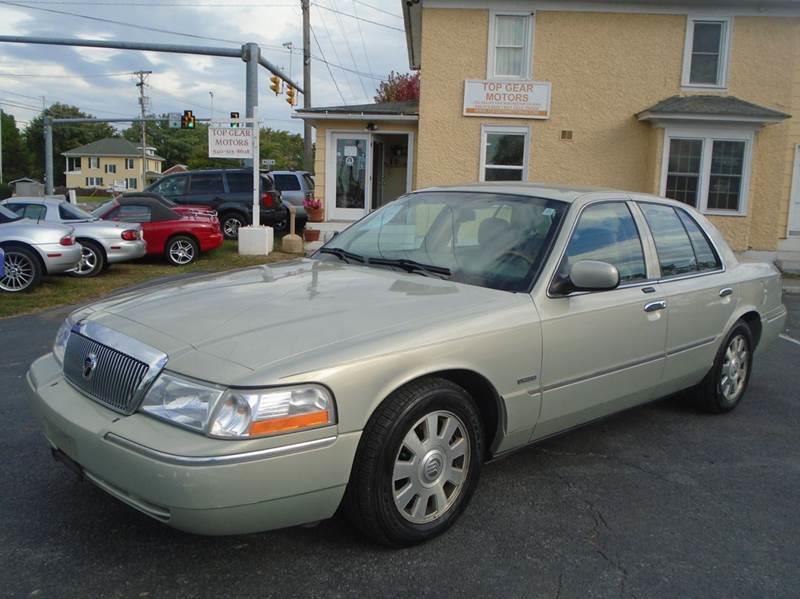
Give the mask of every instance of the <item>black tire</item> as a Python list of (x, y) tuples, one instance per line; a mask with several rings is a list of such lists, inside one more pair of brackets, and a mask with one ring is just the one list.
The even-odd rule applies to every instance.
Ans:
[(5, 252), (4, 267), (5, 265), (4, 276), (0, 278), (0, 292), (13, 293), (22, 293), (30, 291), (38, 285), (43, 274), (43, 267), (34, 251), (24, 247), (15, 245), (2, 248)]
[(238, 239), (238, 230), (240, 227), (247, 226), (248, 222), (247, 218), (242, 214), (238, 212), (227, 212), (222, 214), (219, 220), (221, 229), (225, 239), (234, 240)]
[(105, 254), (102, 247), (98, 243), (91, 240), (83, 239), (78, 240), (82, 247), (82, 255), (81, 262), (76, 270), (70, 273), (73, 276), (83, 278), (94, 277), (101, 273), (105, 268), (107, 262)]
[[(729, 412), (738, 406), (746, 392), (752, 370), (753, 341), (752, 332), (746, 323), (739, 321), (732, 329), (719, 349), (712, 368), (700, 384), (690, 391), (691, 397), (695, 406), (700, 410), (708, 413), (719, 414)], [(733, 344), (741, 339), (746, 357), (742, 360), (742, 355), (735, 352), (731, 354)], [(731, 387), (732, 381), (735, 386), (735, 393)], [(731, 376), (735, 370), (736, 376)]]
[(196, 261), (200, 254), (200, 250), (198, 242), (192, 237), (185, 235), (176, 235), (168, 240), (165, 249), (165, 257), (168, 262), (175, 266), (185, 266)]
[[(447, 380), (430, 377), (406, 385), (389, 396), (371, 416), (360, 440), (344, 501), (344, 512), (353, 525), (372, 540), (393, 547), (409, 546), (426, 541), (443, 533), (456, 521), (467, 505), (478, 483), (483, 457), (483, 426), (475, 402), (463, 388)], [(457, 427), (447, 440), (443, 438), (447, 433), (421, 441), (421, 431), (428, 435), (427, 418), (435, 414), (437, 427), (447, 428), (452, 423)], [(408, 461), (407, 439), (413, 434), (424, 459)], [(467, 443), (468, 450), (459, 465), (458, 459), (448, 465), (454, 447), (457, 452), (461, 441)], [(398, 476), (396, 467), (406, 465), (414, 478)], [(411, 522), (417, 504), (423, 507), (418, 519), (430, 519), (424, 522)], [(443, 495), (423, 499), (424, 493), (434, 493), (433, 488), (442, 488)], [(464, 480), (457, 485), (453, 484), (448, 477), (456, 474)], [(444, 506), (437, 505), (444, 500)]]

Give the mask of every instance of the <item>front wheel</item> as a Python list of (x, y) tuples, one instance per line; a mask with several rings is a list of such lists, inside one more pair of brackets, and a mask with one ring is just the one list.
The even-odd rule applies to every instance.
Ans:
[(238, 234), (239, 228), (246, 226), (246, 220), (240, 213), (224, 213), (220, 219), (221, 227), (225, 239), (232, 240), (238, 239)]
[(100, 246), (95, 242), (87, 240), (79, 240), (81, 247), (81, 259), (77, 267), (71, 274), (77, 277), (93, 277), (99, 274), (104, 270), (106, 263), (105, 256)]
[(0, 280), (0, 291), (11, 293), (17, 293), (29, 291), (39, 283), (42, 275), (42, 268), (33, 251), (22, 247), (11, 247), (5, 249), (4, 266), (4, 273)]
[(175, 266), (184, 266), (190, 264), (196, 260), (199, 255), (199, 247), (197, 241), (190, 237), (184, 235), (180, 235), (170, 239), (167, 244), (165, 255), (168, 261)]
[(739, 404), (748, 386), (752, 367), (752, 353), (753, 343), (751, 330), (747, 324), (740, 321), (733, 328), (726, 338), (719, 350), (712, 368), (703, 380), (693, 391), (696, 406), (703, 411), (711, 413), (722, 413), (731, 411)]
[(477, 485), (482, 462), (483, 432), (480, 416), (474, 401), (464, 389), (445, 379), (427, 378), (410, 384), (393, 393), (375, 412), (365, 428), (354, 463), (345, 499), (345, 510), (351, 522), (365, 534), (377, 542), (394, 547), (413, 545), (430, 539), (444, 532), (456, 521), (467, 505)]

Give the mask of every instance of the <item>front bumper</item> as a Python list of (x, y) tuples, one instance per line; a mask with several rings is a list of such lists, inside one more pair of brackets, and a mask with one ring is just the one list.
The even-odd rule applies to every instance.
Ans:
[(66, 382), (51, 353), (34, 362), (27, 375), (30, 403), (51, 446), (73, 460), (86, 478), (121, 501), (168, 525), (189, 532), (212, 535), (243, 534), (313, 522), (331, 517), (341, 502), (360, 435), (356, 433), (338, 435), (334, 427), (272, 438), (237, 441), (213, 440), (139, 414), (123, 417), (84, 396)]
[(81, 260), (82, 247), (77, 243), (71, 246), (62, 246), (59, 244), (43, 244), (35, 246), (44, 263), (47, 273), (51, 275), (65, 273), (75, 268)]
[(117, 263), (141, 258), (146, 255), (146, 242), (142, 239), (133, 241), (117, 240), (112, 241), (106, 240), (102, 241), (106, 252), (107, 260), (109, 264)]

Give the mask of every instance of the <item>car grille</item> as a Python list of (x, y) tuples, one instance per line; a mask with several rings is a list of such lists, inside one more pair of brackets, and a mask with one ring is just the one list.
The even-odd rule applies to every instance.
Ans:
[(97, 401), (119, 412), (130, 414), (136, 410), (140, 398), (137, 393), (149, 370), (148, 364), (73, 331), (69, 336), (64, 357), (64, 375), (72, 384)]

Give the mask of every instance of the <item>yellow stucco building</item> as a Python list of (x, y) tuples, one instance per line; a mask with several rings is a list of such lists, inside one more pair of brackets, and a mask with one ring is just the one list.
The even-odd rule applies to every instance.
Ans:
[(736, 249), (800, 264), (800, 127), (800, 113), (800, 3), (789, 0), (662, 2), (556, 1), (419, 0), (402, 2), (410, 67), (421, 70), (420, 103), (318, 108), (298, 112), (298, 117), (312, 120), (317, 132), (316, 179), (328, 220), (354, 219), (411, 189), (488, 180), (516, 180), (601, 186), (666, 195), (693, 205), (710, 217)]
[(105, 138), (63, 153), (66, 163), (66, 186), (71, 189), (82, 188), (112, 189), (117, 191), (128, 190), (142, 190), (150, 182), (160, 177), (164, 159), (156, 154), (155, 147), (145, 147), (146, 168), (142, 169), (143, 159), (141, 146), (122, 138)]

